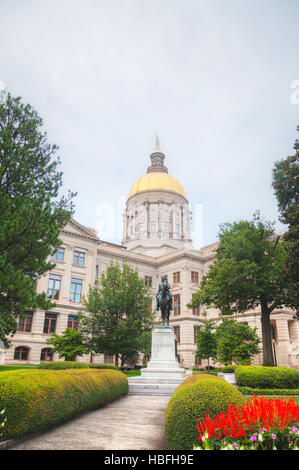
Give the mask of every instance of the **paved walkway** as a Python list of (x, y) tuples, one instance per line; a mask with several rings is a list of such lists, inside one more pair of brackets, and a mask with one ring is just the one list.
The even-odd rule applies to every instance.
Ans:
[(95, 411), (88, 412), (68, 422), (38, 436), (12, 446), (11, 450), (167, 450), (165, 435), (165, 412), (170, 396), (149, 396), (129, 395), (113, 402)]

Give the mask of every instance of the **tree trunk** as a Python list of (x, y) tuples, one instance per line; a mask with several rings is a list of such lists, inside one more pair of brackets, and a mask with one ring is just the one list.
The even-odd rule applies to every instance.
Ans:
[(266, 303), (261, 303), (261, 318), (262, 332), (263, 354), (263, 366), (274, 366), (274, 359), (273, 354), (271, 334), (270, 323), (270, 312), (268, 307)]
[(115, 366), (118, 367), (119, 362), (119, 358), (118, 354), (115, 354)]

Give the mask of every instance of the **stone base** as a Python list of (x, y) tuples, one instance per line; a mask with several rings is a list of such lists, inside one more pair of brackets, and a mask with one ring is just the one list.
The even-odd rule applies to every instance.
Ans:
[(129, 394), (160, 395), (172, 395), (176, 388), (182, 383), (185, 378), (185, 369), (180, 366), (176, 358), (175, 335), (171, 327), (158, 327), (154, 329), (152, 336), (152, 355), (146, 369), (141, 369), (141, 376), (137, 377), (131, 377), (128, 379), (129, 383)]

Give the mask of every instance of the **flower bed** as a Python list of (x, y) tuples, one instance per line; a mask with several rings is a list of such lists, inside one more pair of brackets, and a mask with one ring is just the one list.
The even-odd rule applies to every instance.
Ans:
[(197, 428), (199, 433), (198, 438), (199, 444), (193, 448), (196, 450), (299, 450), (299, 405), (295, 403), (293, 399), (269, 399), (254, 396), (251, 400), (241, 406), (237, 406), (230, 404), (226, 412), (222, 412), (218, 416), (211, 418), (207, 413), (204, 420), (198, 420)]

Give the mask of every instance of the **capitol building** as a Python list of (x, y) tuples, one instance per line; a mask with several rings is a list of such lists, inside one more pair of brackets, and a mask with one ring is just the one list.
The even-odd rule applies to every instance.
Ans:
[[(97, 235), (96, 231), (80, 224), (73, 217), (60, 234), (62, 245), (56, 249), (53, 258), (56, 264), (55, 268), (38, 280), (37, 290), (47, 292), (47, 296), (56, 303), (56, 307), (49, 311), (27, 311), (24, 319), (19, 321), (18, 330), (12, 339), (11, 346), (4, 354), (4, 362), (8, 364), (26, 363), (33, 364), (49, 360), (59, 360), (58, 355), (52, 352), (51, 348), (46, 342), (52, 333), (61, 334), (67, 327), (77, 329), (78, 325), (78, 311), (83, 310), (82, 296), (88, 294), (88, 288), (112, 262), (125, 262), (137, 269), (152, 293), (152, 308), (155, 308), (155, 298), (161, 276), (166, 275), (171, 288), (174, 303), (169, 322), (177, 337), (177, 347), (181, 364), (188, 368), (191, 364), (206, 365), (206, 361), (196, 361), (195, 355), (197, 330), (200, 326), (201, 308), (190, 309), (186, 306), (198, 290), (201, 278), (208, 270), (215, 257), (216, 243), (204, 247), (199, 250), (192, 248), (191, 229), (192, 216), (186, 191), (176, 177), (170, 175), (165, 164), (165, 156), (156, 140), (156, 147), (151, 154), (147, 172), (134, 182), (129, 192), (123, 217), (123, 240), (121, 245), (102, 240)], [(299, 323), (293, 317), (293, 312), (288, 309), (281, 309), (271, 312), (271, 323), (273, 347), (276, 365), (299, 368)], [(259, 309), (232, 316), (239, 321), (256, 328), (261, 337), (261, 315)], [(81, 357), (76, 357), (78, 361), (114, 363), (114, 356), (89, 354)], [(208, 318), (219, 321), (219, 312), (213, 309), (207, 309)], [(253, 359), (253, 364), (262, 366), (262, 352)]]

